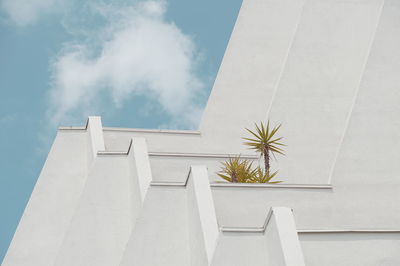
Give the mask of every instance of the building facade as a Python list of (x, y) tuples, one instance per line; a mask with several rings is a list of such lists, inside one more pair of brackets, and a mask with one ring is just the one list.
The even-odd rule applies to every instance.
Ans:
[[(86, 126), (60, 128), (2, 265), (6, 266), (137, 265), (214, 265), (258, 266), (295, 265), (335, 266), (340, 265), (400, 265), (400, 0), (244, 0), (198, 131), (155, 130), (103, 127), (99, 117), (89, 117)], [(241, 184), (223, 183), (216, 175), (221, 162), (234, 155), (257, 161), (258, 157), (242, 144), (246, 128), (268, 119), (275, 123), (282, 123), (281, 134), (285, 138), (286, 156), (279, 156), (274, 164), (282, 184)]]

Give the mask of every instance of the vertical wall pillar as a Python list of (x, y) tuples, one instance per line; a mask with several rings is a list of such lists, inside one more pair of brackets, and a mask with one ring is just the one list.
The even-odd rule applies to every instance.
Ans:
[(293, 214), (290, 208), (282, 207), (272, 207), (272, 215), (265, 232), (266, 239), (267, 241), (269, 265), (280, 266), (305, 266), (304, 260), (298, 236)]
[(188, 182), (188, 209), (190, 234), (189, 237), (191, 252), (191, 265), (210, 265), (216, 248), (219, 235), (219, 230), (211, 191), (206, 166), (192, 166)]
[(143, 203), (149, 187), (152, 180), (152, 176), (146, 141), (145, 138), (136, 137), (131, 139), (131, 143), (128, 152), (128, 160), (130, 173), (131, 191), (131, 218), (132, 224), (135, 224), (137, 218), (142, 208)]
[(96, 157), (98, 151), (104, 151), (105, 149), (104, 139), (103, 134), (103, 130), (102, 126), (101, 117), (97, 116), (89, 116), (88, 119), (87, 125), (88, 147), (88, 167), (90, 167), (93, 161)]
[(140, 194), (141, 199), (142, 203), (152, 180), (152, 176), (149, 158), (148, 154), (147, 145), (145, 138), (136, 137), (138, 138), (132, 138), (130, 148), (128, 152), (128, 157), (131, 167), (131, 171), (136, 178), (138, 183), (138, 190)]

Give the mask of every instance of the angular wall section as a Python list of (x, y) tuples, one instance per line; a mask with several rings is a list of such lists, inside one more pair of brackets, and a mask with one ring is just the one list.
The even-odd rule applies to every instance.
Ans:
[(130, 178), (128, 164), (126, 156), (120, 156), (111, 155), (97, 157), (88, 176), (86, 184), (73, 217), (67, 231), (57, 257), (55, 265), (60, 266), (83, 265), (93, 265), (102, 266), (117, 265), (122, 255), (123, 250), (130, 234), (132, 225), (131, 219), (130, 192)]
[(55, 265), (105, 265), (118, 265), (121, 259), (132, 229), (138, 217), (151, 180), (151, 173), (145, 140), (141, 138), (133, 138), (127, 153), (115, 151), (103, 151), (98, 153), (92, 165), (87, 182), (59, 253)]
[(87, 173), (88, 143), (88, 131), (84, 130), (68, 130), (70, 131), (59, 130), (46, 161), (24, 212), (2, 265), (19, 266), (29, 266), (34, 265), (49, 266), (53, 266), (64, 236), (76, 207), (78, 203), (86, 181)]
[(275, 123), (283, 123), (279, 133), (284, 139), (286, 156), (277, 156), (278, 160), (274, 164), (286, 181), (292, 183), (327, 183), (329, 179), (347, 124), (371, 48), (381, 13), (383, 0), (363, 0), (349, 1), (327, 0), (309, 0), (305, 3), (293, 43), (269, 113), (264, 114)]
[(192, 166), (190, 174), (188, 178), (187, 190), (188, 196), (188, 217), (189, 237), (191, 253), (191, 266), (198, 266), (211, 265), (212, 261), (219, 237), (219, 231), (214, 204), (211, 192), (206, 166)]
[(283, 207), (273, 207), (271, 217), (265, 231), (265, 238), (267, 242), (268, 264), (266, 265), (283, 266), (305, 266), (303, 255), (301, 248), (295, 223), (291, 209)]
[(184, 187), (165, 187), (151, 186), (148, 191), (144, 201), (142, 210), (130, 235), (129, 240), (125, 248), (122, 260), (119, 265), (124, 266), (139, 266), (144, 265), (148, 266), (171, 265), (175, 265), (179, 266), (190, 265), (190, 257), (188, 239), (187, 216), (187, 205), (186, 192)]
[(88, 148), (87, 146), (88, 167), (90, 168), (93, 161), (97, 156), (97, 152), (100, 151), (105, 151), (105, 146), (103, 134), (103, 129), (101, 119), (101, 117), (95, 116), (90, 116), (87, 123), (86, 128), (87, 132), (87, 136), (88, 142), (87, 140)]
[(132, 225), (134, 226), (137, 218), (140, 214), (145, 197), (149, 188), (152, 177), (152, 172), (150, 167), (150, 163), (148, 153), (146, 139), (137, 137), (131, 139), (131, 143), (128, 150), (128, 160), (130, 187), (131, 218)]
[(252, 127), (254, 122), (264, 121), (279, 82), (300, 18), (304, 0), (244, 0), (234, 29), (223, 59), (200, 126), (201, 132), (210, 151), (233, 153), (248, 153), (242, 143), (242, 138), (245, 133), (244, 127)]
[(400, 2), (396, 0), (385, 0), (380, 21), (366, 66), (359, 90), (333, 173), (332, 182), (338, 191), (349, 192), (344, 196), (336, 199), (334, 212), (342, 212), (341, 216), (345, 222), (353, 227), (364, 228), (373, 226), (373, 228), (399, 228), (400, 222), (400, 206), (399, 202), (400, 180), (400, 124), (399, 120), (400, 106)]

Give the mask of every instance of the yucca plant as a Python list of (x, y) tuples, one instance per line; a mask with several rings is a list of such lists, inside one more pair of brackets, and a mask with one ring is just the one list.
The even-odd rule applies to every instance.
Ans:
[(241, 159), (240, 156), (236, 156), (238, 157), (232, 157), (227, 160), (228, 161), (222, 162), (222, 169), (216, 174), (220, 177), (230, 182), (237, 183), (245, 183), (249, 181), (254, 175), (254, 170), (252, 170), (252, 164), (253, 163), (248, 160)]
[(256, 131), (253, 132), (252, 130), (246, 128), (247, 131), (252, 134), (253, 138), (242, 138), (248, 141), (243, 144), (250, 146), (250, 149), (254, 149), (262, 155), (264, 160), (264, 164), (266, 175), (270, 176), (270, 152), (271, 154), (275, 153), (284, 154), (282, 149), (280, 147), (285, 145), (279, 142), (283, 138), (281, 137), (273, 139), (275, 135), (281, 126), (279, 125), (270, 130), (270, 125), (269, 120), (266, 127), (261, 121), (260, 126), (255, 123)]
[(257, 168), (253, 170), (252, 176), (248, 181), (248, 183), (264, 183), (275, 184), (283, 182), (284, 181), (271, 181), (271, 179), (272, 179), (277, 175), (278, 171), (275, 171), (275, 172), (271, 174), (266, 171), (260, 167), (258, 166)]

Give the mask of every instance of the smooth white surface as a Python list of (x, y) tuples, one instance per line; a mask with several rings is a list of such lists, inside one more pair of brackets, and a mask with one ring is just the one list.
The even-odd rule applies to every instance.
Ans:
[(267, 243), (268, 265), (281, 266), (305, 266), (304, 260), (297, 232), (296, 226), (291, 209), (284, 207), (272, 207), (272, 215), (266, 229), (265, 236)]
[(139, 187), (139, 191), (142, 203), (145, 197), (151, 181), (153, 180), (148, 153), (146, 139), (137, 137), (132, 139), (131, 149), (129, 156), (131, 171), (133, 171), (134, 179), (137, 180)]
[(364, 71), (381, 13), (383, 1), (371, 0), (339, 1), (335, 0), (310, 0), (305, 2), (298, 28), (275, 96), (268, 117), (275, 123), (283, 123), (280, 134), (284, 138), (286, 156), (279, 156), (276, 166), (288, 182), (320, 183), (328, 182), (329, 178), (342, 137), (345, 131), (347, 117), (352, 110), (352, 106)]
[[(203, 241), (203, 244), (195, 244), (191, 246), (192, 250), (192, 254), (203, 251), (197, 249), (204, 248), (208, 264), (206, 265), (210, 265), (215, 251), (219, 235), (218, 223), (216, 217), (214, 204), (208, 178), (207, 170), (205, 166), (191, 166), (191, 170), (188, 182), (188, 200), (189, 215), (195, 216), (188, 219), (196, 224), (190, 234), (191, 243), (197, 241)], [(196, 262), (192, 258), (192, 265), (205, 265)]]
[[(200, 209), (198, 203), (198, 199), (196, 196), (194, 184), (193, 179), (193, 174), (191, 171), (187, 184), (187, 193), (188, 223), (189, 236), (190, 258), (190, 265), (197, 266), (206, 266), (210, 265), (210, 255), (206, 247), (207, 244), (205, 240), (206, 235), (202, 226)], [(214, 209), (208, 211), (216, 211)], [(207, 230), (207, 228), (204, 229)]]
[(356, 266), (393, 266), (400, 265), (400, 258), (399, 254), (400, 246), (400, 234), (382, 233), (332, 233), (324, 234), (320, 233), (314, 234), (306, 233), (308, 234), (299, 234), (302, 248), (304, 251), (305, 261), (307, 266), (318, 266), (322, 265), (327, 266), (347, 265)]
[[(191, 208), (195, 194), (183, 186), (153, 186), (145, 193), (150, 177), (159, 184), (174, 181), (185, 181), (190, 165), (206, 165), (208, 180), (217, 181), (216, 174), (224, 158), (193, 156), (188, 154), (251, 154), (242, 143), (246, 128), (269, 117), (273, 123), (282, 123), (281, 135), (285, 137), (286, 156), (277, 156), (278, 161), (272, 161), (273, 167), (280, 170), (276, 179), (301, 186), (230, 187), (212, 186), (211, 193), (219, 225), (236, 227), (261, 227), (265, 221), (266, 210), (274, 206), (287, 206), (295, 210), (297, 227), (303, 230), (343, 230), (400, 228), (400, 122), (400, 2), (395, 0), (244, 0), (242, 7), (200, 126), (200, 132), (101, 129), (100, 118), (91, 118), (87, 132), (65, 128), (59, 132), (4, 261), (4, 265), (53, 265), (56, 254), (70, 251), (59, 250), (63, 238), (76, 240), (77, 233), (65, 234), (73, 217), (86, 203), (80, 200), (87, 174), (86, 166), (93, 160), (104, 160), (104, 167), (112, 162), (128, 163), (130, 212), (129, 221), (134, 226), (120, 265), (205, 265), (209, 263), (206, 246), (200, 238), (193, 237), (204, 229), (201, 217), (203, 200), (208, 207), (210, 195)], [(355, 233), (300, 235), (307, 265), (399, 265), (398, 232), (373, 233)], [(266, 235), (236, 234), (222, 234), (216, 248), (213, 265), (264, 265), (273, 258), (266, 253), (268, 241), (280, 241), (279, 228), (287, 222), (275, 220)], [(98, 172), (98, 179), (91, 176), (90, 194), (97, 194), (95, 187), (106, 184), (103, 174)], [(121, 188), (121, 196), (111, 187), (105, 191), (113, 191), (110, 203), (118, 201), (127, 191), (121, 182), (116, 182)], [(125, 155), (132, 138), (145, 138), (148, 146), (134, 145), (128, 156)], [(99, 196), (81, 224), (88, 224), (90, 213), (104, 203)], [(93, 159), (102, 148), (101, 133), (104, 137), (106, 155)], [(123, 168), (112, 170), (116, 180), (123, 180)], [(283, 255), (272, 264), (286, 263), (282, 247), (275, 253)], [(104, 256), (116, 258), (121, 250), (105, 251)], [(111, 217), (105, 217), (95, 226), (113, 224)], [(332, 188), (307, 188), (313, 184), (332, 184)], [(105, 247), (111, 243), (95, 243), (93, 247)], [(92, 171), (100, 171), (101, 166), (94, 163)], [(120, 246), (121, 239), (116, 236), (109, 237), (115, 239)], [(98, 235), (107, 239), (106, 233)]]
[[(255, 122), (264, 121), (268, 110), (273, 99), (283, 70), (285, 66), (287, 57), (297, 30), (297, 26), (300, 20), (303, 7), (305, 0), (244, 0), (232, 35), (226, 51), (212, 91), (204, 113), (200, 127), (201, 134), (206, 140), (210, 148), (243, 153), (247, 150), (242, 144), (242, 139), (246, 134), (245, 127), (253, 127)], [(286, 122), (273, 119), (274, 122)]]
[(85, 184), (87, 173), (87, 137), (85, 131), (79, 132), (69, 132), (58, 132), (40, 175), (18, 226), (15, 234), (2, 264), (4, 266), (30, 266), (34, 265), (47, 266), (53, 266), (69, 224), (71, 218), (79, 201), (80, 196)]
[(101, 121), (101, 117), (95, 116), (89, 116), (87, 124), (88, 139), (89, 149), (91, 151), (91, 155), (90, 155), (93, 159), (97, 157), (97, 153), (100, 151), (104, 151), (106, 149), (105, 148), (102, 125)]
[(267, 249), (267, 245), (265, 238), (263, 234), (245, 233), (221, 233), (220, 240), (219, 240), (212, 265), (213, 266), (266, 266), (268, 258)]
[(122, 266), (137, 266), (182, 265), (180, 266), (190, 265), (190, 252), (188, 236), (188, 229), (187, 225), (188, 221), (187, 200), (185, 188), (157, 187), (150, 187), (146, 196), (141, 214), (137, 221), (124, 252), (123, 258), (120, 264)]
[(131, 221), (130, 178), (127, 157), (97, 157), (94, 162), (87, 179), (86, 184), (61, 246), (54, 265), (60, 266), (83, 265), (91, 265), (102, 266), (117, 265), (121, 259), (124, 248), (129, 238), (132, 225)]

